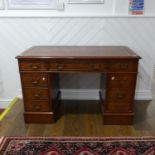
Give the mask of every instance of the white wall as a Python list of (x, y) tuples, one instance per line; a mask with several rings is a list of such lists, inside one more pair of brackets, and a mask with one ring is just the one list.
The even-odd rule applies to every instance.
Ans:
[[(95, 18), (87, 17), (84, 18), (80, 17), (75, 18), (71, 17), (61, 18), (63, 17), (45, 18), (18, 18), (20, 17), (12, 18), (6, 18), (6, 13), (4, 18), (0, 18), (0, 78), (2, 82), (0, 82), (0, 107), (5, 106), (16, 96), (20, 94), (20, 80), (18, 70), (17, 59), (16, 61), (15, 56), (30, 47), (34, 45), (102, 45), (124, 45), (128, 46), (141, 56), (138, 79), (137, 86), (136, 97), (140, 99), (150, 99), (150, 83), (152, 76), (155, 59), (155, 33), (154, 29), (155, 25), (155, 18), (153, 17), (145, 18), (147, 17), (138, 17), (134, 18), (122, 17), (93, 17)], [(85, 84), (84, 80), (90, 75), (80, 76), (76, 77), (75, 75), (61, 76), (61, 84), (63, 89), (70, 89), (73, 93), (75, 88), (82, 86), (82, 89), (89, 90), (96, 90), (97, 87), (94, 84), (92, 88), (88, 87), (94, 83), (98, 83), (100, 78), (96, 75), (91, 75), (91, 77)], [(107, 10), (103, 10), (103, 13), (108, 12), (112, 4), (112, 0), (106, 0)], [(74, 85), (74, 80), (79, 81), (79, 86)], [(63, 84), (63, 81), (73, 81), (67, 84)], [(73, 6), (72, 10), (75, 8), (79, 6)], [(26, 11), (22, 13), (26, 15)], [(68, 14), (72, 15), (71, 12)], [(67, 79), (72, 78), (69, 80)]]
[[(8, 10), (8, 5), (7, 0), (4, 0), (5, 4), (5, 10), (1, 10), (0, 13), (0, 17), (23, 17), (56, 17), (54, 16), (61, 17), (71, 17), (80, 16), (111, 16), (116, 15), (127, 16), (129, 15), (128, 10), (128, 4), (129, 0), (105, 0), (105, 3), (103, 4), (68, 4), (68, 1), (70, 0), (57, 0), (64, 3), (64, 10), (60, 11), (56, 10)], [(154, 16), (155, 14), (155, 1), (153, 0), (145, 0), (145, 15), (150, 16)]]

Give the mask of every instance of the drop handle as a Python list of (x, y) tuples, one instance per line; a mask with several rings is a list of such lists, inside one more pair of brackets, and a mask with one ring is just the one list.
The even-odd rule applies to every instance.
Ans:
[(37, 93), (35, 93), (34, 96), (36, 98), (40, 98), (41, 94), (41, 92)]
[(31, 68), (34, 70), (38, 70), (39, 68), (39, 64), (33, 65), (35, 64), (31, 64)]
[(34, 85), (37, 85), (38, 83), (38, 81), (32, 81), (33, 86)]
[(40, 110), (41, 108), (41, 106), (37, 105), (33, 105), (33, 108), (36, 110)]
[(36, 70), (40, 67), (37, 66), (33, 66), (32, 69)]
[(56, 64), (56, 68), (59, 70), (62, 70), (64, 68), (64, 64)]

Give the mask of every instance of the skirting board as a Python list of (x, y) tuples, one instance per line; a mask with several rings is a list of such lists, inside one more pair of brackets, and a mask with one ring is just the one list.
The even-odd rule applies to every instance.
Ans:
[[(81, 90), (73, 89), (61, 89), (62, 99), (69, 100), (97, 100), (99, 99), (99, 92), (98, 94), (99, 90), (97, 89), (79, 89)], [(152, 98), (151, 91), (149, 90), (138, 90), (137, 92), (136, 90), (135, 96), (135, 100), (152, 100)], [(0, 108), (4, 109), (5, 108), (6, 108), (13, 99), (0, 99)], [(22, 98), (22, 97), (21, 93), (18, 97)]]
[(4, 109), (7, 108), (7, 107), (13, 99), (0, 99), (0, 109)]

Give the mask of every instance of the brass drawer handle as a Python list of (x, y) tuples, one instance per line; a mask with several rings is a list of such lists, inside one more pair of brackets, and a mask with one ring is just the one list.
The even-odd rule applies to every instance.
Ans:
[(37, 81), (34, 81), (30, 82), (34, 85), (36, 85), (40, 83)]
[(36, 70), (40, 67), (37, 66), (33, 66), (32, 69)]
[(33, 109), (36, 110), (40, 110), (41, 108), (41, 106), (39, 105), (33, 105)]
[(37, 65), (31, 64), (30, 65), (33, 71), (34, 70), (38, 70), (40, 68), (40, 64), (35, 64)]
[(56, 64), (56, 68), (59, 70), (62, 70), (64, 68), (64, 64)]
[(41, 92), (37, 92), (39, 93), (35, 93), (34, 96), (36, 98), (40, 98), (41, 96)]

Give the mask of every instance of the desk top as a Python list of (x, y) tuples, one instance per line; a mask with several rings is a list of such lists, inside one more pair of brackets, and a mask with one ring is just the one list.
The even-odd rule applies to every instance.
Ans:
[(132, 51), (132, 50), (125, 46), (34, 46), (24, 52), (20, 55), (15, 58), (20, 59), (32, 59), (36, 58), (43, 59), (41, 58), (48, 59), (89, 59), (110, 59), (108, 58), (116, 59), (114, 58), (121, 59), (140, 59), (140, 56), (139, 56)]

